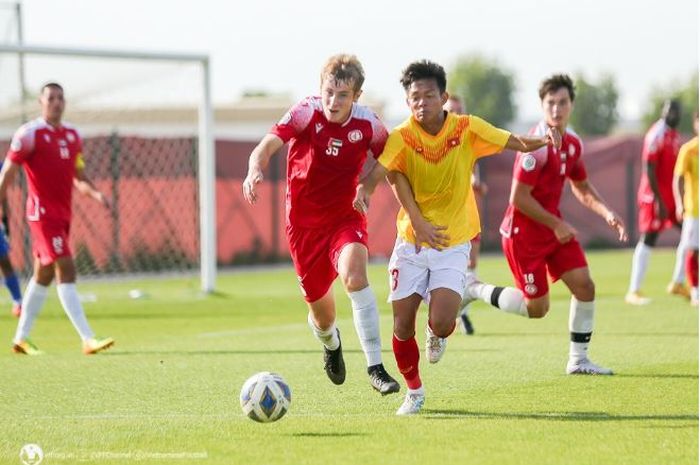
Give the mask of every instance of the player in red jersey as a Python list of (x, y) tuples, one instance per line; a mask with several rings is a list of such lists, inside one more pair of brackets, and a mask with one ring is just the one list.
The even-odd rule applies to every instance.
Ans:
[(42, 116), (21, 126), (14, 136), (0, 175), (0, 202), (6, 198), (6, 193), (20, 167), (24, 168), (28, 181), (28, 191), (26, 213), (32, 239), (33, 252), (35, 259), (33, 276), (30, 280), (24, 295), (21, 314), (14, 340), (13, 352), (31, 355), (42, 353), (28, 340), (29, 332), (47, 296), (48, 287), (56, 276), (58, 296), (64, 309), (81, 338), (84, 354), (93, 354), (112, 346), (115, 341), (111, 338), (96, 338), (88, 323), (76, 290), (76, 270), (68, 240), (72, 214), (71, 205), (73, 185), (77, 187), (80, 192), (91, 197), (109, 209), (109, 202), (85, 175), (82, 154), (82, 142), (79, 134), (73, 127), (61, 121), (65, 106), (63, 89), (58, 83), (48, 83), (42, 87), (39, 100)]
[[(661, 117), (649, 130), (645, 136), (642, 154), (643, 170), (637, 195), (639, 214), (639, 224), (640, 238), (634, 253), (629, 288), (624, 300), (631, 305), (647, 305), (651, 300), (641, 292), (641, 287), (647, 268), (652, 249), (656, 244), (660, 232), (674, 225), (680, 227), (675, 216), (676, 207), (673, 192), (673, 172), (680, 145), (680, 139), (676, 128), (681, 118), (681, 110), (679, 101), (666, 101), (663, 107)], [(682, 293), (688, 296), (685, 286), (668, 289), (672, 293)]]
[(565, 180), (569, 178), (573, 193), (582, 204), (601, 216), (617, 233), (620, 241), (626, 241), (627, 235), (623, 221), (603, 200), (588, 179), (582, 158), (583, 148), (581, 140), (568, 126), (575, 96), (573, 81), (566, 75), (553, 75), (542, 82), (539, 92), (545, 119), (533, 129), (533, 134), (543, 134), (547, 127), (556, 127), (562, 135), (561, 149), (548, 146), (531, 153), (517, 153), (514, 166), (510, 202), (501, 225), (502, 246), (517, 286), (525, 295), (528, 318), (543, 318), (549, 310), (549, 289), (547, 274), (555, 281), (561, 279), (571, 291), (569, 326), (571, 338), (569, 360), (566, 370), (567, 374), (612, 374), (612, 370), (598, 366), (588, 359), (587, 352), (593, 326), (595, 289), (582, 248), (575, 237), (578, 232), (561, 217), (559, 205)]
[(375, 158), (382, 152), (387, 136), (386, 128), (369, 108), (357, 104), (364, 78), (362, 66), (355, 56), (341, 54), (329, 58), (321, 73), (321, 96), (309, 97), (294, 105), (251, 152), (248, 174), (243, 184), (243, 196), (253, 205), (258, 198), (257, 187), (263, 180), (263, 172), (273, 154), (286, 143), (290, 143), (287, 158), (286, 233), (291, 254), (302, 292), (309, 308), (308, 321), (314, 335), (324, 346), (325, 371), (333, 384), (343, 384), (346, 374), (339, 334), (335, 324), (336, 312), (332, 288), (333, 281), (339, 274), (352, 305), (354, 322), (367, 362), (371, 386), (383, 395), (399, 391), (399, 385), (386, 371), (382, 363), (378, 311), (375, 297), (369, 285), (367, 274), (368, 253), (366, 219), (352, 207), (360, 173), (370, 151)]

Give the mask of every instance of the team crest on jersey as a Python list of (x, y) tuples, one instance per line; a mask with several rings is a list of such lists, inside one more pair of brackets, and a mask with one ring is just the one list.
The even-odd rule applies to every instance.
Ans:
[(529, 295), (533, 295), (537, 293), (537, 287), (535, 284), (529, 283), (528, 285), (527, 283), (524, 287), (525, 292)]
[(316, 123), (315, 126), (315, 131), (317, 135), (323, 128), (323, 124), (321, 123)]
[(568, 150), (570, 156), (574, 156), (576, 151), (576, 150), (573, 144), (570, 144)]
[(11, 145), (10, 147), (12, 151), (17, 152), (21, 151), (22, 147), (21, 139), (19, 137), (12, 140)]
[(44, 138), (45, 142), (49, 143), (51, 140), (50, 136), (48, 134), (44, 134)]
[(355, 143), (361, 140), (362, 140), (363, 136), (362, 132), (359, 130), (351, 130), (348, 135), (348, 139), (351, 143)]
[(72, 143), (75, 142), (75, 137), (72, 132), (71, 134), (70, 132), (66, 134), (66, 139), (67, 137), (68, 142)]
[(530, 154), (526, 154), (523, 158), (521, 162), (522, 169), (527, 172), (533, 171), (536, 165), (536, 160), (534, 156)]

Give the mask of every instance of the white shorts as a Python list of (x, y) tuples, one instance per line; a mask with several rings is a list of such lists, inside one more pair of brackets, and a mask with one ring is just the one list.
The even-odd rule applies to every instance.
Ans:
[(683, 219), (681, 237), (680, 242), (685, 245), (686, 249), (694, 250), (698, 250), (699, 234), (699, 219), (696, 217), (687, 217)]
[(418, 293), (427, 303), (431, 291), (438, 288), (446, 288), (454, 291), (462, 296), (464, 292), (466, 283), (466, 272), (471, 246), (469, 242), (444, 249), (440, 251), (430, 248), (422, 248), (419, 253), (416, 253), (414, 244), (405, 241), (397, 237), (389, 264), (389, 286), (390, 290), (388, 302), (399, 300)]

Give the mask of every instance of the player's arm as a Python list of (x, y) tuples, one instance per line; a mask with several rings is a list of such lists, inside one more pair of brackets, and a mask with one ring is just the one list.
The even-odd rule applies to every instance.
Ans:
[(565, 243), (571, 240), (577, 233), (575, 229), (565, 221), (546, 210), (532, 195), (532, 191), (534, 186), (521, 182), (515, 179), (511, 193), (510, 202), (522, 213), (531, 219), (551, 229), (560, 243)]
[(20, 165), (9, 160), (9, 158), (6, 158), (0, 170), (0, 201), (5, 202), (7, 190), (13, 182), (16, 175), (20, 168)]
[(561, 147), (561, 135), (557, 129), (549, 127), (545, 135), (540, 137), (536, 137), (511, 134), (505, 146), (505, 148), (525, 153), (533, 151), (550, 144), (557, 148), (557, 149)]
[(669, 213), (661, 197), (660, 192), (659, 185), (656, 173), (656, 162), (652, 161), (647, 161), (644, 167), (645, 172), (649, 181), (650, 186), (654, 196), (654, 203), (658, 211), (659, 217), (661, 219), (667, 218)]
[(267, 134), (253, 150), (249, 158), (247, 175), (243, 183), (243, 194), (246, 200), (252, 205), (257, 201), (257, 185), (264, 181), (263, 172), (267, 167), (272, 156), (284, 145), (284, 141), (275, 134)]
[(93, 199), (105, 207), (110, 209), (110, 203), (106, 196), (98, 189), (95, 186), (91, 180), (87, 176), (83, 167), (81, 166), (77, 166), (73, 182), (74, 186), (80, 193)]
[(678, 222), (681, 223), (683, 220), (684, 211), (683, 196), (683, 176), (678, 174), (674, 173), (672, 184), (673, 195), (675, 200), (676, 210), (675, 214)]
[(2, 224), (6, 235), (8, 236), (10, 235), (9, 212), (9, 202), (5, 196), (2, 201)]
[(448, 228), (441, 225), (434, 225), (425, 219), (418, 205), (415, 200), (413, 191), (407, 178), (400, 171), (392, 171), (388, 173), (387, 178), (397, 199), (407, 214), (411, 223), (416, 241), (415, 245), (417, 253), (421, 248), (421, 244), (426, 243), (432, 248), (439, 250), (449, 245), (449, 236), (443, 232)]
[(378, 183), (387, 176), (388, 171), (382, 164), (377, 162), (369, 173), (360, 180), (356, 189), (356, 195), (353, 201), (353, 205), (354, 209), (365, 215), (369, 207), (369, 201), (371, 196), (375, 190)]
[(602, 198), (595, 187), (586, 179), (577, 181), (571, 180), (572, 191), (579, 202), (597, 214), (604, 218), (608, 225), (616, 231), (618, 235), (618, 239), (622, 242), (627, 241), (627, 233), (625, 225), (623, 221), (607, 204)]

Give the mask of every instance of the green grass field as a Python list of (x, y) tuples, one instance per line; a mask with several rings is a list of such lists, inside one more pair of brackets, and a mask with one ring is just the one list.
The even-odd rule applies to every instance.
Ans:
[[(0, 337), (6, 348), (0, 355), (0, 464), (19, 464), (19, 449), (26, 443), (38, 443), (45, 453), (43, 464), (97, 463), (228, 464), (538, 464), (592, 464), (677, 465), (698, 463), (698, 312), (686, 303), (663, 293), (672, 268), (672, 250), (654, 253), (645, 290), (656, 300), (647, 309), (623, 305), (632, 251), (591, 253), (589, 257), (597, 289), (596, 325), (590, 358), (617, 371), (614, 377), (565, 376), (564, 371), (568, 351), (568, 298), (561, 283), (552, 288), (552, 310), (545, 319), (531, 321), (494, 311), (479, 303), (472, 313), (477, 333), (469, 337), (454, 333), (441, 363), (429, 366), (422, 355), (421, 370), (428, 397), (422, 415), (408, 419), (394, 416), (404, 393), (382, 398), (369, 387), (346, 296), (336, 289), (348, 376), (344, 386), (332, 386), (322, 370), (321, 350), (306, 325), (305, 309), (291, 268), (221, 275), (218, 296), (201, 296), (196, 279), (146, 280), (135, 282), (81, 282), (80, 292), (97, 296), (97, 301), (84, 304), (97, 334), (115, 336), (118, 345), (105, 354), (89, 357), (81, 355), (79, 340), (52, 293), (31, 337), (47, 355), (30, 358), (9, 353), (16, 322), (6, 311), (0, 317)], [(281, 372), (292, 388), (293, 402), (288, 415), (275, 424), (258, 424), (244, 417), (239, 407), (238, 392), (245, 379), (257, 371)], [(399, 378), (390, 348), (391, 320), (384, 265), (371, 266), (371, 281), (380, 303), (385, 365)], [(487, 281), (511, 284), (505, 261), (497, 256), (482, 258), (480, 274)], [(148, 298), (132, 300), (127, 292), (135, 287), (145, 292)], [(419, 345), (424, 342), (425, 310), (419, 319)]]

